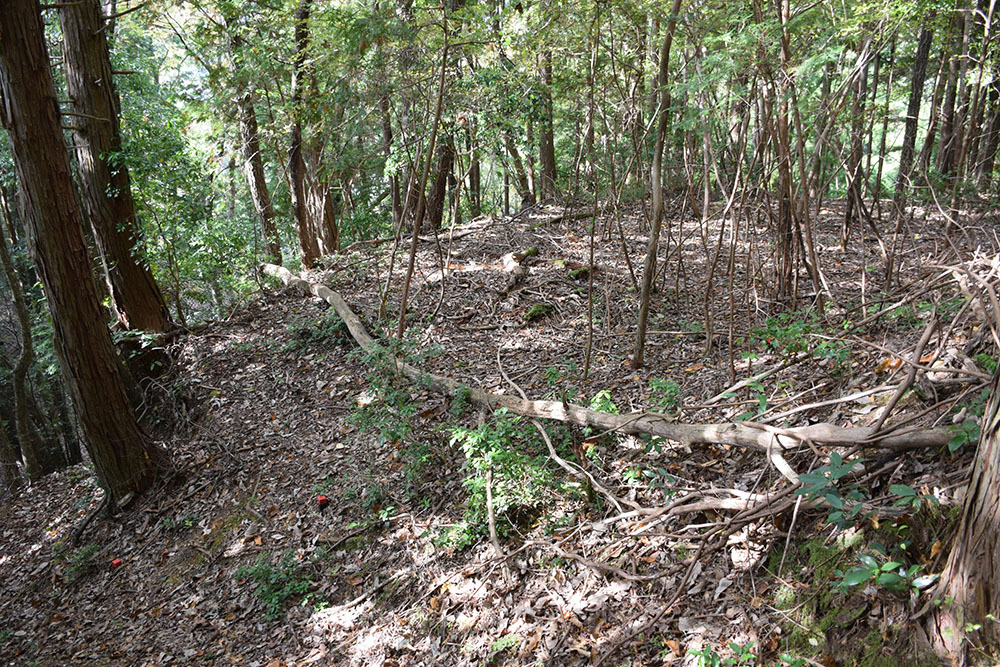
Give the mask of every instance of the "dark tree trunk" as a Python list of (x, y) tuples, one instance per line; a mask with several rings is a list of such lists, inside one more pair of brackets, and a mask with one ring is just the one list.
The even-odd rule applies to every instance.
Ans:
[(543, 106), (543, 114), (540, 133), (540, 198), (544, 200), (555, 197), (556, 191), (557, 169), (554, 145), (553, 108), (551, 91), (552, 81), (552, 68), (551, 51), (546, 51), (542, 56), (540, 72)]
[(12, 378), (15, 412), (14, 422), (18, 440), (25, 465), (25, 471), (29, 478), (35, 478), (65, 467), (69, 463), (58, 446), (53, 447), (53, 439), (43, 439), (30, 418), (30, 390), (27, 383), (28, 373), (34, 360), (29, 314), (23, 291), (7, 246), (6, 235), (0, 230), (0, 263), (10, 288), (15, 312), (19, 327), (21, 350), (12, 372)]
[(129, 494), (142, 492), (152, 484), (166, 456), (145, 437), (138, 425), (124, 389), (117, 359), (99, 304), (82, 233), (82, 219), (74, 197), (65, 144), (62, 135), (59, 109), (44, 43), (38, 0), (8, 0), (0, 17), (0, 88), (4, 96), (3, 123), (7, 130), (19, 182), (23, 193), (36, 262), (47, 296), (53, 324), (55, 347), (75, 405), (98, 478), (113, 502), (123, 501)]
[(120, 157), (121, 145), (119, 116), (120, 106), (114, 87), (103, 18), (98, 0), (82, 0), (60, 5), (59, 14), (63, 37), (66, 84), (73, 112), (74, 141), (79, 162), (84, 204), (103, 260), (117, 319), (124, 328), (163, 332), (170, 326), (169, 312), (147, 263), (142, 259), (139, 227), (131, 194), (129, 172)]
[[(851, 118), (850, 153), (847, 167), (848, 191), (846, 208), (841, 237), (842, 249), (846, 252), (848, 244), (851, 223), (863, 216), (863, 189), (861, 183), (863, 176), (862, 172), (865, 101), (867, 94), (867, 79), (868, 63), (867, 60), (854, 78)], [(866, 43), (861, 47), (866, 53), (870, 45)]]
[[(394, 139), (391, 119), (389, 98), (388, 94), (383, 94), (379, 101), (381, 116), (382, 139), (384, 158), (388, 164), (391, 157), (392, 146)], [(402, 215), (402, 202), (399, 181), (399, 170), (395, 169), (392, 173), (388, 174), (394, 225), (394, 229), (399, 227)]]
[(82, 459), (80, 443), (75, 415), (70, 407), (65, 384), (61, 376), (55, 375), (49, 377), (44, 386), (44, 399), (50, 407), (51, 417), (48, 418), (48, 424), (53, 437), (61, 440), (63, 450), (68, 463), (72, 465), (79, 463)]
[(935, 78), (931, 100), (927, 130), (918, 159), (919, 167), (925, 178), (930, 169), (930, 160), (937, 138), (940, 122), (940, 112), (942, 92), (944, 87), (946, 63), (949, 55), (947, 33), (945, 31), (940, 52), (938, 70)]
[(310, 233), (317, 246), (318, 256), (333, 254), (339, 250), (339, 229), (337, 221), (337, 212), (328, 182), (317, 177), (320, 172), (317, 155), (317, 162), (310, 160), (312, 179), (307, 180), (306, 193), (310, 223)]
[(478, 152), (475, 147), (475, 139), (471, 132), (468, 137), (467, 144), (469, 148), (470, 159), (468, 193), (471, 217), (478, 217), (482, 212), (481, 173), (481, 165)]
[(289, 142), (289, 166), (288, 173), (292, 212), (297, 227), (302, 263), (304, 268), (311, 269), (319, 258), (319, 250), (316, 238), (311, 228), (306, 193), (306, 167), (303, 155), (302, 125), (303, 103), (303, 93), (305, 85), (305, 61), (309, 38), (308, 25), (311, 0), (301, 0), (295, 12), (294, 43), (295, 53), (292, 73), (291, 96), (293, 118)]
[[(280, 240), (274, 219), (275, 215), (264, 169), (259, 137), (259, 129), (253, 94), (245, 81), (245, 74), (237, 73), (236, 102), (238, 107), (241, 141), (248, 187), (260, 227), (266, 254), (278, 265), (282, 264)], [(243, 46), (243, 40), (239, 32), (238, 17), (232, 10), (224, 10), (223, 15), (228, 34), (228, 46), (230, 58), (235, 68), (239, 60)]]
[(451, 173), (454, 161), (454, 147), (451, 139), (443, 137), (438, 145), (437, 156), (437, 168), (431, 188), (427, 196), (426, 211), (426, 219), (433, 229), (437, 230), (441, 227), (447, 200), (447, 192), (448, 180)]
[(933, 598), (943, 604), (932, 611), (929, 620), (929, 635), (940, 655), (952, 664), (965, 664), (965, 652), (969, 640), (995, 645), (1000, 641), (1000, 625), (996, 620), (1000, 615), (1000, 560), (997, 556), (997, 546), (1000, 542), (1000, 397), (1000, 372), (993, 378), (992, 393), (982, 421), (981, 435), (957, 533), (946, 565)]
[(240, 128), (248, 186), (260, 226), (267, 254), (278, 265), (282, 264), (280, 240), (274, 219), (275, 215), (264, 171), (260, 145), (257, 118), (252, 96), (247, 92), (239, 97)]
[(513, 165), (513, 170), (514, 184), (520, 198), (520, 208), (532, 205), (535, 201), (521, 156), (512, 138), (509, 133), (505, 133), (505, 146)]
[(23, 486), (24, 482), (18, 467), (18, 459), (17, 455), (8, 439), (2, 423), (0, 421), (0, 472), (2, 472), (3, 484), (4, 490), (8, 493), (16, 495)]
[(991, 181), (996, 156), (1000, 142), (1000, 71), (996, 71), (993, 77), (988, 95), (987, 110), (992, 116), (983, 140), (983, 147), (980, 151), (980, 155), (976, 169), (977, 183), (984, 188), (988, 188)]
[(933, 39), (933, 31), (922, 26), (918, 41), (911, 79), (911, 86), (906, 115), (903, 145), (901, 149), (899, 167), (894, 192), (893, 202), (898, 214), (905, 205), (906, 193), (909, 186), (914, 154), (919, 115), (926, 73), (926, 67)]

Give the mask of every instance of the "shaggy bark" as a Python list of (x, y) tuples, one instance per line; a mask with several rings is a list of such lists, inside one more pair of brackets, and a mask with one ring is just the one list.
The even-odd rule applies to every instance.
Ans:
[(125, 391), (117, 359), (98, 299), (82, 231), (82, 218), (75, 201), (58, 105), (45, 46), (38, 0), (8, 0), (0, 14), (0, 90), (3, 96), (2, 121), (7, 130), (19, 183), (22, 189), (37, 267), (46, 293), (53, 324), (55, 346), (99, 480), (113, 502), (145, 490), (154, 482), (165, 455), (145, 437), (138, 425)]
[(1000, 570), (997, 546), (1000, 542), (1000, 409), (1000, 372), (993, 379), (991, 398), (982, 421), (981, 436), (957, 534), (933, 599), (943, 603), (928, 617), (929, 635), (939, 655), (952, 664), (965, 664), (968, 645), (988, 644), (995, 646), (1000, 642)]
[(142, 256), (138, 222), (132, 196), (128, 169), (122, 161), (118, 95), (114, 89), (111, 65), (100, 6), (97, 0), (83, 0), (60, 5), (59, 15), (63, 36), (66, 85), (74, 113), (73, 126), (74, 142), (78, 158), (84, 205), (99, 248), (116, 317), (123, 328), (163, 332), (171, 326), (165, 301), (148, 265)]

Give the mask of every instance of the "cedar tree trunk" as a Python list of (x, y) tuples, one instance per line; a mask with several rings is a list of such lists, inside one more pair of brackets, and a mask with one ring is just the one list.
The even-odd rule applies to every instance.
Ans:
[(924, 26), (920, 32), (911, 81), (911, 86), (906, 115), (903, 145), (901, 150), (899, 167), (894, 192), (894, 204), (898, 211), (902, 208), (905, 202), (906, 190), (909, 184), (911, 171), (913, 163), (918, 121), (926, 74), (926, 69), (933, 38), (933, 32)]
[(554, 139), (553, 105), (551, 93), (552, 77), (552, 58), (551, 51), (545, 51), (542, 56), (542, 64), (540, 70), (543, 106), (543, 115), (539, 140), (540, 146), (541, 183), (540, 194), (541, 199), (548, 199), (556, 196), (557, 167), (555, 158)]
[(60, 5), (59, 14), (63, 37), (66, 84), (73, 112), (74, 142), (78, 157), (84, 204), (104, 265), (116, 317), (124, 328), (164, 332), (170, 325), (169, 314), (162, 295), (141, 252), (138, 223), (131, 193), (129, 172), (120, 157), (121, 145), (119, 116), (120, 106), (113, 84), (104, 21), (98, 0), (82, 0)]
[(302, 264), (305, 269), (312, 269), (319, 257), (318, 243), (311, 227), (306, 194), (305, 174), (306, 168), (303, 152), (302, 130), (303, 96), (305, 76), (305, 60), (309, 37), (308, 26), (311, 0), (300, 0), (294, 16), (295, 23), (294, 34), (294, 57), (291, 86), (292, 90), (291, 96), (293, 119), (290, 137), (288, 174), (292, 209), (298, 232)]
[(251, 94), (246, 91), (239, 99), (240, 128), (248, 186), (258, 218), (267, 253), (278, 266), (282, 264), (280, 240), (274, 219), (274, 211), (264, 171), (261, 153), (256, 112)]
[(982, 421), (982, 431), (969, 486), (965, 498), (960, 524), (947, 563), (933, 598), (943, 603), (930, 615), (929, 634), (939, 654), (954, 664), (965, 664), (966, 639), (996, 645), (1000, 639), (1000, 568), (1000, 443), (1000, 372), (994, 376), (991, 396)]
[(82, 219), (75, 200), (58, 105), (45, 46), (38, 0), (8, 0), (0, 14), (0, 92), (4, 98), (2, 121), (7, 130), (33, 242), (33, 251), (51, 312), (55, 346), (99, 480), (114, 503), (150, 487), (165, 456), (142, 434), (125, 392), (119, 365), (98, 299), (82, 230)]

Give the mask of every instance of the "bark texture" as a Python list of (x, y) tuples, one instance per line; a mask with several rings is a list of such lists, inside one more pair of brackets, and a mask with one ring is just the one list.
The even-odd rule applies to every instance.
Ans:
[(83, 235), (81, 216), (74, 196), (66, 150), (61, 131), (60, 113), (43, 40), (43, 31), (38, 0), (9, 0), (0, 14), (0, 85), (4, 100), (2, 120), (8, 134), (33, 240), (33, 250), (52, 316), (55, 346), (70, 393), (79, 413), (80, 424), (99, 479), (113, 502), (149, 487), (155, 479), (164, 455), (147, 440), (139, 427), (125, 393), (117, 359), (98, 299)]
[(933, 599), (943, 601), (930, 617), (929, 634), (941, 658), (953, 664), (965, 664), (968, 644), (986, 643), (996, 646), (1000, 640), (1000, 567), (1000, 427), (1000, 372), (993, 379), (991, 398), (982, 420), (982, 432), (957, 534)]
[(306, 192), (306, 166), (303, 153), (302, 118), (305, 81), (305, 61), (309, 38), (308, 23), (310, 14), (311, 0), (301, 0), (295, 12), (294, 44), (295, 52), (292, 74), (292, 89), (291, 98), (294, 116), (289, 141), (289, 166), (288, 173), (292, 210), (298, 233), (302, 263), (304, 268), (311, 269), (320, 257), (317, 239), (311, 227)]
[(245, 167), (249, 189), (260, 226), (267, 254), (277, 265), (282, 263), (280, 240), (274, 219), (275, 216), (262, 161), (256, 112), (251, 94), (245, 91), (239, 99), (240, 127)]
[(74, 116), (72, 120), (86, 215), (92, 227), (104, 265), (117, 319), (124, 328), (162, 332), (170, 328), (170, 319), (164, 299), (141, 252), (140, 234), (126, 165), (121, 161), (120, 104), (114, 88), (103, 17), (98, 0), (82, 0), (60, 6), (59, 14), (63, 37), (66, 84)]

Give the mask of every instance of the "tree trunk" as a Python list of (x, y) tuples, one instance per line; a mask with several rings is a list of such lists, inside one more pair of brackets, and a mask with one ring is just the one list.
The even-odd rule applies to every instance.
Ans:
[[(248, 187), (260, 227), (266, 255), (274, 258), (274, 263), (281, 265), (282, 259), (279, 235), (274, 220), (275, 214), (264, 170), (259, 137), (259, 128), (253, 95), (245, 82), (245, 74), (237, 73), (236, 100), (238, 110), (241, 141)], [(239, 32), (238, 16), (232, 8), (223, 8), (223, 17), (228, 35), (228, 47), (230, 59), (234, 67), (238, 66), (244, 42)]]
[(921, 29), (911, 77), (911, 86), (906, 115), (903, 145), (901, 149), (899, 167), (895, 186), (893, 203), (899, 216), (902, 210), (905, 205), (907, 188), (909, 187), (913, 161), (918, 121), (926, 73), (926, 67), (933, 39), (933, 31), (924, 26)]
[(440, 229), (443, 219), (443, 215), (446, 205), (448, 180), (451, 173), (454, 161), (454, 147), (451, 138), (445, 138), (438, 143), (437, 158), (437, 168), (430, 191), (427, 196), (426, 213), (426, 219), (434, 230)]
[[(841, 242), (843, 251), (847, 251), (851, 223), (863, 216), (863, 199), (864, 191), (861, 186), (862, 172), (865, 101), (867, 94), (867, 81), (868, 61), (866, 60), (861, 69), (854, 77), (851, 117), (850, 152), (846, 173), (848, 180), (848, 194), (845, 214), (842, 226)], [(866, 40), (859, 52), (867, 52), (870, 46), (870, 40)]]
[(650, 236), (647, 246), (641, 290), (635, 342), (630, 364), (633, 369), (642, 368), (644, 361), (644, 348), (653, 280), (656, 274), (658, 243), (662, 222), (664, 205), (663, 200), (662, 169), (664, 146), (668, 129), (669, 93), (667, 86), (669, 74), (669, 60), (673, 37), (682, 0), (673, 0), (665, 36), (660, 51), (656, 91), (659, 97), (659, 105), (656, 110), (657, 122), (650, 175), (650, 185), (652, 196), (652, 211)]
[(62, 136), (59, 108), (45, 48), (38, 0), (8, 0), (0, 16), (0, 85), (5, 101), (2, 121), (7, 130), (18, 179), (22, 189), (37, 267), (44, 285), (53, 322), (55, 348), (80, 418), (81, 425), (96, 472), (112, 502), (122, 501), (130, 494), (142, 492), (152, 484), (166, 456), (142, 434), (125, 394), (117, 359), (97, 296), (82, 233), (82, 219), (74, 197), (65, 143)]
[(291, 97), (293, 118), (289, 141), (289, 162), (288, 175), (292, 212), (296, 224), (300, 246), (301, 260), (304, 268), (311, 269), (319, 258), (319, 250), (316, 238), (311, 228), (306, 193), (306, 169), (303, 153), (302, 126), (303, 102), (303, 94), (305, 79), (305, 61), (309, 38), (308, 25), (311, 0), (300, 0), (294, 15), (294, 46), (295, 52), (292, 72)]
[(66, 84), (73, 112), (74, 141), (78, 158), (85, 208), (106, 269), (107, 279), (116, 317), (124, 328), (163, 332), (170, 326), (169, 314), (162, 295), (142, 254), (139, 227), (131, 192), (128, 169), (122, 160), (118, 97), (114, 89), (103, 16), (98, 0), (82, 0), (60, 5), (59, 14), (63, 37)]
[(25, 465), (25, 472), (29, 478), (35, 478), (57, 470), (66, 466), (68, 462), (59, 447), (52, 447), (53, 439), (43, 439), (30, 419), (30, 390), (27, 384), (27, 376), (34, 359), (29, 314), (20, 282), (15, 270), (7, 245), (6, 235), (0, 230), (0, 262), (9, 286), (18, 323), (21, 341), (21, 351), (12, 372), (12, 378), (15, 412), (15, 429)]
[(992, 114), (991, 120), (983, 138), (983, 147), (980, 151), (980, 155), (976, 169), (977, 183), (984, 189), (988, 188), (992, 179), (992, 174), (998, 149), (1000, 145), (1000, 71), (995, 71), (989, 89), (987, 107)]
[(945, 69), (949, 55), (948, 46), (947, 30), (942, 39), (938, 68), (932, 92), (928, 124), (925, 136), (918, 160), (920, 169), (925, 179), (930, 169), (930, 160), (936, 142), (940, 121), (940, 110), (943, 85), (945, 78)]
[(966, 648), (970, 641), (996, 645), (1000, 640), (1000, 561), (997, 557), (997, 546), (1000, 541), (1000, 405), (1000, 372), (994, 378), (988, 407), (982, 419), (982, 431), (957, 533), (946, 565), (932, 599), (943, 602), (929, 616), (929, 634), (939, 654), (953, 664), (964, 664)]
[(19, 469), (17, 455), (8, 439), (2, 423), (0, 421), (0, 473), (2, 471), (3, 487), (6, 492), (15, 496), (23, 486), (24, 482)]
[(267, 255), (274, 258), (276, 264), (280, 265), (282, 261), (280, 239), (274, 219), (275, 216), (262, 161), (256, 112), (251, 94), (246, 92), (239, 97), (240, 129), (248, 186), (261, 229)]
[[(948, 175), (953, 171), (956, 130), (956, 103), (958, 95), (960, 64), (960, 53), (956, 50), (951, 53), (948, 63), (947, 78), (945, 84), (944, 100), (941, 109), (941, 124), (937, 156), (937, 170), (943, 175)], [(960, 21), (964, 24), (964, 18), (957, 18), (953, 14), (953, 21)]]
[(478, 152), (475, 145), (476, 140), (473, 132), (469, 132), (467, 136), (467, 144), (469, 151), (470, 161), (468, 181), (469, 181), (467, 190), (471, 217), (475, 218), (482, 214), (481, 171), (481, 165)]
[(885, 97), (885, 101), (881, 110), (882, 118), (878, 164), (875, 180), (875, 202), (874, 207), (877, 211), (878, 219), (882, 221), (882, 208), (881, 203), (884, 190), (882, 182), (886, 155), (889, 117), (889, 112), (892, 96), (895, 71), (895, 57), (897, 41), (895, 34), (891, 43), (888, 66), (889, 73), (887, 79)]
[(520, 198), (520, 209), (534, 204), (535, 202), (521, 156), (509, 132), (504, 134), (505, 146), (508, 152), (514, 167), (514, 184)]
[(551, 51), (545, 51), (542, 55), (540, 71), (541, 89), (543, 105), (543, 116), (541, 121), (540, 138), (540, 197), (542, 200), (556, 197), (556, 190), (557, 168), (555, 159), (553, 109), (551, 90), (552, 82), (552, 72)]
[[(389, 95), (386, 93), (380, 96), (379, 102), (381, 118), (382, 140), (384, 159), (387, 166), (390, 161), (394, 138), (391, 120)], [(394, 227), (395, 229), (400, 227), (402, 214), (402, 203), (399, 182), (399, 168), (393, 170), (390, 174), (386, 174), (389, 178)]]

